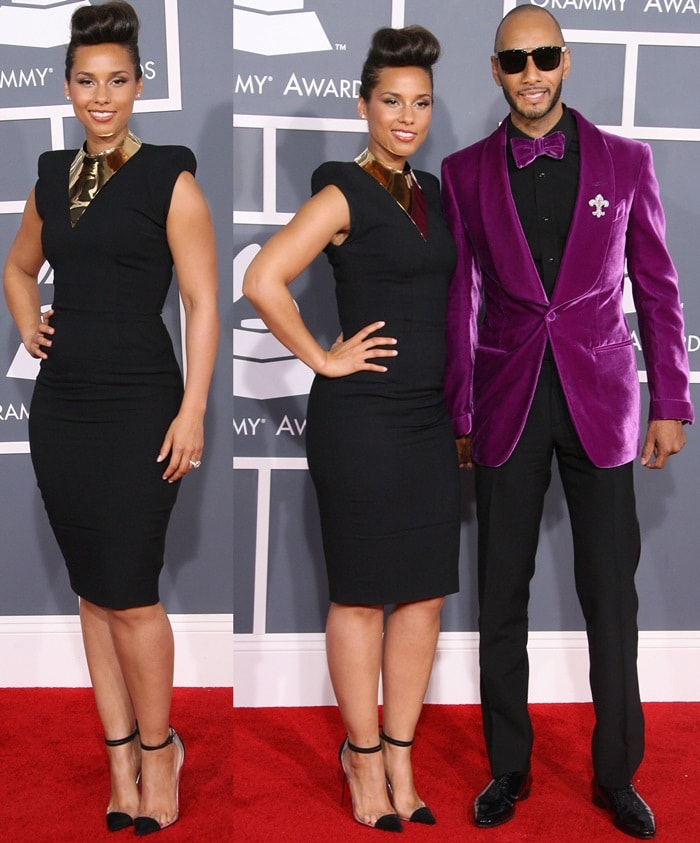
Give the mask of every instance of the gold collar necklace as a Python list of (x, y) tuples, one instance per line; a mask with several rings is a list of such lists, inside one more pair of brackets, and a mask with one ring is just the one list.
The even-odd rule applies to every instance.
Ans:
[(71, 226), (75, 225), (93, 199), (104, 185), (140, 148), (142, 141), (129, 131), (120, 145), (94, 154), (87, 152), (85, 143), (78, 152), (70, 167), (68, 188)]
[(380, 162), (367, 148), (355, 159), (356, 163), (367, 172), (387, 190), (409, 216), (411, 212), (411, 192), (413, 183), (417, 183), (410, 165), (406, 164), (403, 170), (394, 169)]
[(355, 162), (385, 188), (407, 215), (419, 231), (424, 240), (427, 238), (427, 213), (422, 190), (409, 164), (406, 163), (403, 170), (394, 169), (378, 161), (374, 155), (367, 149), (356, 158)]

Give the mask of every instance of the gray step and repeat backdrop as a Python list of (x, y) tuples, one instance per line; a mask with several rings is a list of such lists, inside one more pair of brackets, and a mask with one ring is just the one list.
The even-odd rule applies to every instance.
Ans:
[[(142, 22), (140, 43), (145, 85), (132, 122), (134, 132), (145, 141), (157, 144), (183, 144), (192, 147), (199, 162), (197, 179), (207, 197), (215, 221), (220, 256), (222, 339), (207, 419), (206, 445), (202, 468), (184, 480), (171, 523), (161, 594), (168, 611), (181, 614), (232, 615), (232, 533), (230, 331), (232, 310), (230, 292), (231, 216), (231, 5), (216, 0), (132, 0)], [(70, 14), (84, 2), (0, 1), (0, 257), (3, 261), (18, 226), (25, 199), (36, 179), (36, 158), (45, 149), (76, 148), (83, 140), (82, 130), (63, 94), (63, 69)], [(6, 617), (76, 615), (77, 601), (70, 590), (60, 554), (47, 523), (31, 467), (27, 441), (27, 422), (36, 364), (22, 349), (14, 326), (4, 306), (0, 310), (0, 621)], [(178, 351), (181, 346), (178, 300), (174, 284), (166, 315)], [(40, 277), (41, 304), (52, 302), (52, 272), (46, 265)], [(109, 472), (110, 453), (104, 454), (104, 471)]]
[[(305, 410), (311, 373), (272, 338), (241, 294), (242, 275), (258, 248), (308, 196), (310, 174), (323, 160), (350, 160), (364, 148), (365, 126), (356, 117), (357, 82), (372, 31), (381, 26), (421, 23), (437, 34), (445, 51), (436, 70), (436, 104), (430, 137), (413, 164), (438, 174), (442, 157), (490, 133), (508, 111), (500, 91), (491, 80), (489, 61), (497, 22), (516, 0), (299, 0), (235, 0), (234, 9), (234, 363), (235, 630), (244, 638), (322, 632), (328, 602), (316, 506), (304, 459)], [(564, 99), (603, 128), (650, 142), (668, 219), (668, 242), (680, 274), (695, 404), (700, 405), (700, 288), (697, 282), (700, 179), (700, 100), (693, 94), (700, 71), (700, 2), (696, 0), (532, 0), (558, 17), (572, 52), (572, 74), (565, 84)], [(687, 449), (662, 472), (638, 470), (637, 487), (644, 546), (638, 581), (641, 596), (640, 625), (643, 630), (700, 630), (698, 482), (700, 455), (695, 429), (689, 428)], [(555, 478), (545, 513), (531, 607), (531, 627), (535, 630), (581, 630), (583, 626), (573, 586), (570, 533), (561, 488)], [(475, 520), (471, 477), (465, 474), (460, 594), (448, 598), (442, 629), (455, 632), (476, 629), (475, 566)], [(331, 272), (323, 255), (291, 287), (304, 318), (321, 341), (329, 344), (338, 332)], [(637, 327), (631, 295), (625, 296), (632, 331)], [(639, 353), (640, 380), (644, 381), (643, 358)]]

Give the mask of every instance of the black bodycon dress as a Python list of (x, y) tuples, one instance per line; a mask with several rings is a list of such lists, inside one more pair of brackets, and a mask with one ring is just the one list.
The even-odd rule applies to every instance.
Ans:
[(101, 188), (74, 227), (70, 223), (68, 188), (69, 167), (77, 151), (46, 152), (39, 160), (39, 178), (35, 191), (37, 210), (43, 221), (42, 248), (54, 271), (53, 328), (52, 345), (41, 365), (30, 409), (29, 431), (32, 460), (49, 520), (67, 565), (72, 588), (78, 595), (104, 608), (123, 609), (158, 603), (158, 577), (163, 564), (165, 533), (179, 485), (161, 479), (166, 463), (156, 463), (162, 440), (182, 401), (182, 378), (161, 313), (172, 276), (172, 258), (166, 238), (166, 219), (175, 182), (182, 171), (195, 172), (194, 154), (184, 147), (158, 147), (145, 144)]
[(382, 320), (387, 324), (376, 334), (396, 338), (398, 356), (375, 361), (389, 368), (385, 373), (366, 371), (339, 378), (315, 377), (309, 399), (307, 419), (307, 456), (319, 506), (331, 601), (366, 605), (411, 602), (458, 591), (459, 499), (458, 464), (454, 437), (443, 397), (447, 289), (456, 258), (455, 246), (441, 215), (438, 181), (428, 173), (416, 172), (427, 204), (428, 229), (425, 241), (416, 225), (384, 187), (355, 163), (325, 163), (313, 174), (313, 193), (330, 184), (337, 186), (348, 201), (351, 220), (350, 234), (341, 246), (329, 245), (325, 250), (334, 272), (339, 320), (346, 340), (371, 322)]

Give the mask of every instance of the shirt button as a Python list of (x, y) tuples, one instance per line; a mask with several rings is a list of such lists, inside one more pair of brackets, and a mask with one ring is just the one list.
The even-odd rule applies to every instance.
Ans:
[(543, 217), (543, 221), (546, 222), (548, 222), (550, 218), (548, 216), (544, 216), (546, 217)]
[(554, 257), (550, 257), (546, 260), (550, 263), (554, 262), (555, 258)]
[(552, 311), (546, 314), (546, 320), (550, 322), (552, 322), (557, 318), (556, 311)]
[(538, 178), (544, 178), (546, 174), (544, 173), (546, 172), (541, 172), (539, 173), (538, 174)]

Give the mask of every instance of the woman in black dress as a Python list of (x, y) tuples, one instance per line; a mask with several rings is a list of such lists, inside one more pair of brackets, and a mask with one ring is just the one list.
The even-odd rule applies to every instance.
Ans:
[[(368, 122), (368, 148), (352, 163), (325, 163), (313, 174), (313, 195), (284, 229), (271, 238), (251, 264), (244, 280), (244, 291), (274, 334), (316, 373), (307, 408), (307, 456), (318, 499), (331, 600), (325, 636), (330, 674), (347, 733), (339, 756), (351, 790), (355, 820), (380, 829), (400, 831), (402, 819), (432, 824), (435, 819), (414, 788), (410, 749), (433, 663), (444, 596), (458, 589), (457, 568), (459, 520), (458, 469), (454, 441), (442, 394), (447, 288), (455, 260), (455, 247), (441, 217), (438, 181), (426, 172), (414, 173), (406, 162), (427, 136), (433, 103), (432, 66), (439, 56), (439, 43), (422, 27), (378, 30), (363, 69), (358, 114)], [(334, 269), (341, 334), (328, 352), (308, 332), (286, 287), (323, 250)], [(381, 673), (383, 692), (383, 725), (379, 733), (376, 701)], [(384, 625), (384, 604), (393, 607)]]
[[(137, 835), (160, 830), (178, 819), (178, 788), (185, 747), (169, 722), (173, 675), (173, 633), (157, 592), (167, 525), (181, 478), (200, 465), (203, 447), (203, 420), (217, 342), (215, 244), (207, 206), (194, 180), (195, 158), (185, 147), (157, 147), (142, 143), (128, 128), (134, 102), (143, 88), (137, 43), (138, 19), (129, 3), (113, 2), (79, 8), (74, 14), (66, 62), (65, 92), (87, 134), (82, 150), (47, 152), (39, 160), (39, 180), (27, 201), (21, 225), (8, 257), (4, 278), (7, 302), (28, 352), (42, 361), (30, 409), (29, 433), (33, 464), (50, 522), (68, 567), (72, 587), (80, 597), (80, 616), (89, 671), (109, 753), (111, 790), (106, 822), (110, 831), (134, 825)], [(186, 320), (187, 377), (185, 387), (160, 314), (175, 264)], [(53, 307), (41, 317), (36, 276), (45, 259), (54, 269)]]

